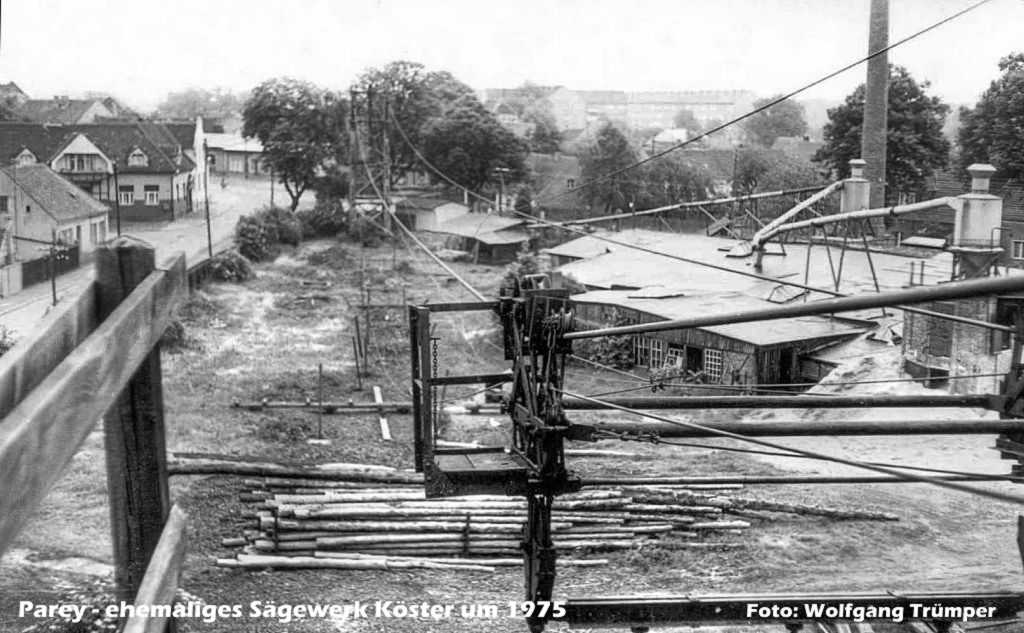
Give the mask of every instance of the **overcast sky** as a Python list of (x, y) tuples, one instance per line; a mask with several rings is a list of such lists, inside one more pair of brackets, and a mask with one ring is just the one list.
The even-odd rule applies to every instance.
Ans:
[[(447, 69), (474, 88), (513, 87), (526, 80), (581, 89), (663, 90), (748, 88), (763, 96), (788, 91), (866, 54), (869, 0), (345, 0), (177, 0), (170, 2), (135, 0), (0, 0), (0, 81), (14, 80), (34, 98), (92, 90), (110, 92), (136, 108), (151, 109), (169, 92), (191, 86), (248, 89), (267, 77), (289, 75), (344, 89), (361, 70), (400, 58), (418, 61), (433, 69)], [(917, 78), (931, 80), (934, 92), (952, 103), (973, 102), (997, 74), (997, 59), (1014, 50), (1024, 50), (1024, 0), (996, 0), (889, 53), (891, 61), (907, 66)], [(970, 4), (974, 0), (891, 0), (890, 40), (896, 40)], [(863, 80), (863, 65), (813, 90), (802, 98), (841, 98)]]

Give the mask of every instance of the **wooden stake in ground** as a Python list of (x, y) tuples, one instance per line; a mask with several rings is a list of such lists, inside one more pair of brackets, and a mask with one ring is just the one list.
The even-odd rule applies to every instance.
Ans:
[[(387, 418), (384, 414), (382, 407), (378, 411), (380, 430), (382, 439), (388, 441), (392, 440), (392, 438)], [(383, 404), (383, 399), (380, 386), (375, 385), (373, 388), (373, 394), (375, 403), (379, 405)]]

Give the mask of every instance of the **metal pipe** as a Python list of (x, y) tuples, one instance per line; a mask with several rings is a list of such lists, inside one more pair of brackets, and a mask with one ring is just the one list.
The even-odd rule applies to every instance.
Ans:
[(757, 249), (763, 241), (770, 238), (777, 227), (786, 223), (790, 218), (836, 191), (841, 189), (843, 185), (843, 181), (838, 181), (824, 189), (802, 201), (778, 217), (767, 224), (761, 229), (754, 234), (750, 241), (750, 245), (752, 249)]
[(783, 196), (820, 191), (824, 186), (814, 186), (801, 188), (758, 193), (742, 196), (680, 203), (628, 213), (624, 213), (573, 220), (559, 223), (564, 226), (583, 225), (605, 221), (625, 219), (625, 218), (655, 214), (679, 209), (694, 208), (699, 208), (703, 206), (714, 206), (744, 201)]
[[(1009, 276), (1005, 277), (976, 279), (933, 286), (919, 287), (881, 293), (831, 298), (801, 304), (778, 306), (728, 314), (703, 316), (566, 333), (565, 338), (570, 340), (693, 328), (767, 320), (827, 314), (882, 307), (898, 307), (902, 304), (908, 304), (957, 299), (1011, 292), (1024, 291), (1024, 276)], [(1006, 331), (1015, 331), (1011, 327), (970, 319), (972, 325)]]
[(849, 220), (864, 219), (879, 217), (892, 217), (913, 212), (945, 207), (956, 209), (962, 208), (962, 201), (954, 197), (945, 197), (932, 200), (897, 206), (847, 212), (780, 225), (764, 235), (762, 239), (766, 240), (779, 234), (802, 229), (817, 227)]
[(722, 432), (742, 435), (748, 437), (833, 436), (949, 435), (990, 435), (1024, 433), (1024, 420), (1014, 419), (894, 420), (836, 420), (809, 422), (803, 421), (747, 422), (734, 421), (710, 422), (700, 425), (705, 428), (691, 428), (663, 422), (635, 422), (623, 420), (613, 420), (593, 422), (584, 427), (584, 432), (607, 431), (618, 434), (651, 434), (664, 438), (720, 437)]
[[(986, 394), (938, 394), (934, 395), (835, 396), (823, 395), (766, 396), (762, 395), (742, 396), (677, 396), (602, 398), (600, 402), (568, 397), (563, 398), (563, 408), (567, 410), (584, 410), (607, 409), (617, 406), (640, 410), (675, 409), (679, 410), (700, 409), (792, 408), (851, 408), (874, 407), (972, 407), (991, 408), (997, 396)], [(607, 403), (614, 406), (605, 406), (601, 403)]]
[[(864, 476), (741, 476), (718, 476), (615, 478), (589, 478), (582, 481), (583, 487), (602, 486), (715, 485), (772, 485), (867, 484), (895, 484), (920, 483), (894, 477), (870, 475)], [(980, 474), (976, 475), (937, 475), (932, 478), (942, 481), (1001, 481), (1022, 482), (1024, 478), (999, 474)]]

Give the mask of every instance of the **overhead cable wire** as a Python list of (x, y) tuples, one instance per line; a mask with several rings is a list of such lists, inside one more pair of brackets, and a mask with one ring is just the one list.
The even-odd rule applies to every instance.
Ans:
[(887, 46), (800, 87), (748, 112), (719, 125), (691, 139), (684, 141), (623, 167), (584, 182), (575, 187), (567, 189), (549, 199), (554, 200), (576, 192), (662, 157), (705, 138), (771, 108), (824, 82), (937, 28), (991, 1), (992, 0), (978, 0), (965, 8), (950, 15)]
[(938, 480), (927, 476), (904, 472), (888, 466), (881, 466), (821, 453), (814, 451), (787, 446), (774, 442), (744, 435), (688, 421), (678, 420), (640, 410), (623, 407), (607, 401), (588, 397), (559, 389), (563, 395), (577, 398), (597, 404), (603, 407), (685, 428), (698, 430), (712, 434), (791, 453), (807, 456), (813, 458), (886, 474), (903, 479), (937, 486), (1005, 502), (1024, 505), (1024, 496), (979, 488), (951, 481)]

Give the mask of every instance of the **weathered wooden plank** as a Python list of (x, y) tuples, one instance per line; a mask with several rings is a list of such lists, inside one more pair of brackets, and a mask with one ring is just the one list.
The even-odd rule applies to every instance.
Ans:
[(0, 555), (4, 552), (40, 501), (59, 476), (97, 421), (111, 405), (166, 329), (174, 309), (187, 295), (185, 261), (182, 255), (168, 263), (168, 269), (150, 274), (117, 309), (0, 422), (0, 480), (5, 488), (0, 500)]
[[(129, 601), (139, 589), (151, 555), (160, 539), (170, 506), (167, 475), (160, 346), (156, 343), (105, 415), (103, 425), (115, 577), (115, 595), (118, 600)], [(98, 249), (96, 263), (98, 310), (101, 319), (112, 313), (155, 268), (155, 249), (147, 243), (126, 236)]]
[[(178, 588), (186, 547), (186, 536), (187, 514), (176, 505), (171, 509), (157, 546), (153, 553), (141, 584), (134, 601), (135, 607), (172, 606)], [(168, 618), (161, 613), (140, 615), (138, 611), (125, 623), (123, 633), (164, 633)]]
[(77, 296), (63, 299), (51, 314), (46, 317), (34, 331), (25, 336), (0, 359), (0, 420), (4, 417), (30, 392), (79, 344), (97, 327), (95, 284), (90, 280)]

